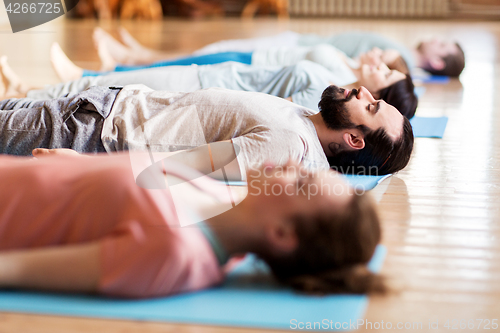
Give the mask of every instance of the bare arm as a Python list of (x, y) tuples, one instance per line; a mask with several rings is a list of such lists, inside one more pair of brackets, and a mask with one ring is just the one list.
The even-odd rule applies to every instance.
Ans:
[[(229, 180), (241, 180), (242, 178), (234, 146), (231, 140), (227, 140), (225, 141), (215, 142), (188, 150), (177, 152), (167, 159), (176, 161), (195, 169), (206, 175), (213, 173), (215, 171), (223, 170)], [(215, 174), (214, 176), (219, 179), (225, 179), (224, 175)]]
[(78, 245), (67, 245), (54, 247), (0, 252), (0, 287), (19, 288), (58, 291), (79, 292), (95, 292), (98, 286), (100, 275), (100, 244), (97, 242)]
[[(227, 178), (229, 180), (241, 180), (242, 177), (237, 159), (236, 150), (231, 140), (225, 140), (204, 145), (188, 150), (177, 151), (170, 153), (166, 161), (171, 160), (185, 165), (197, 170), (206, 175), (213, 173), (215, 171), (219, 172), (212, 175), (216, 178), (221, 179)], [(37, 158), (49, 156), (66, 155), (77, 155), (91, 157), (91, 155), (81, 155), (76, 151), (69, 149), (48, 149), (38, 148), (33, 150), (32, 155)], [(218, 173), (223, 169), (226, 176)]]

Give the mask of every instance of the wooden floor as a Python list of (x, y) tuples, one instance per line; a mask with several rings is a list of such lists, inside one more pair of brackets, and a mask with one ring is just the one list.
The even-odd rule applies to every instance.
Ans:
[[(455, 38), (460, 41), (466, 53), (467, 66), (460, 79), (447, 85), (427, 85), (417, 113), (421, 116), (450, 116), (444, 139), (417, 139), (412, 160), (407, 168), (392, 178), (380, 204), (384, 228), (384, 242), (389, 252), (382, 272), (390, 278), (395, 292), (387, 297), (371, 298), (366, 318), (370, 322), (412, 323), (421, 321), (423, 329), (403, 330), (429, 332), (428, 323), (439, 321), (439, 329), (432, 332), (449, 332), (455, 320), (468, 323), (472, 319), (476, 326), (466, 332), (482, 332), (476, 319), (500, 319), (500, 101), (499, 97), (500, 75), (500, 23), (465, 21), (405, 21), (318, 19), (279, 21), (270, 19), (247, 22), (233, 19), (195, 22), (176, 20), (160, 22), (123, 22), (142, 43), (174, 52), (187, 52), (219, 39), (251, 37), (277, 33), (289, 29), (303, 33), (311, 32), (325, 34), (354, 29), (368, 29), (399, 39), (411, 46), (418, 40), (435, 35)], [(110, 31), (119, 26), (116, 22), (74, 21), (58, 20), (24, 33), (12, 34), (7, 26), (1, 29), (0, 53), (8, 55), (13, 68), (29, 82), (37, 85), (58, 82), (50, 66), (48, 52), (51, 42), (58, 41), (71, 58), (80, 65), (98, 69), (97, 55), (92, 46), (91, 31), (97, 24)], [(0, 332), (107, 332), (232, 332), (236, 329), (187, 325), (67, 318), (0, 313)], [(449, 319), (449, 328), (443, 327)]]

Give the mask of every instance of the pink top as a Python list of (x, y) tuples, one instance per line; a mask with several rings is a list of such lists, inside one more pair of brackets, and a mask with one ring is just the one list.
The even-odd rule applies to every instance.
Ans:
[(153, 297), (205, 288), (222, 282), (223, 274), (210, 244), (197, 227), (179, 227), (173, 203), (167, 190), (147, 190), (136, 185), (128, 153), (100, 156), (89, 158), (74, 156), (56, 156), (33, 160), (18, 157), (0, 156), (0, 250), (29, 248), (100, 241), (101, 247), (101, 279), (99, 283), (99, 292), (108, 295), (128, 297)]

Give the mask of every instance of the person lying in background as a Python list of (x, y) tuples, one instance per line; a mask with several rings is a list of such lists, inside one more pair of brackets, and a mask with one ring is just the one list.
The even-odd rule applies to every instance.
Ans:
[[(260, 48), (287, 47), (308, 47), (323, 44), (327, 44), (335, 47), (345, 53), (349, 58), (358, 58), (364, 53), (374, 49), (378, 50), (378, 61), (384, 62), (389, 68), (398, 70), (404, 73), (408, 73), (407, 69), (420, 68), (434, 75), (458, 77), (465, 67), (465, 55), (460, 45), (453, 41), (438, 38), (422, 41), (413, 49), (409, 49), (401, 43), (392, 40), (382, 35), (365, 31), (351, 31), (325, 36), (314, 34), (300, 34), (289, 30), (278, 35), (245, 39), (225, 40), (210, 44), (194, 52), (193, 55), (201, 55), (235, 51), (242, 52), (252, 52)], [(129, 48), (123, 48), (109, 35), (98, 27), (94, 34), (95, 43), (101, 47), (103, 53), (109, 52), (117, 63), (133, 65), (146, 64), (163, 60), (169, 57), (169, 53), (147, 48), (136, 41), (123, 27), (119, 31), (122, 40)]]
[(332, 167), (343, 173), (384, 174), (397, 172), (406, 166), (410, 158), (414, 140), (411, 126), (407, 118), (401, 115), (397, 109), (383, 101), (374, 99), (366, 88), (348, 90), (334, 86), (327, 87), (321, 97), (318, 113), (281, 98), (261, 93), (236, 91), (219, 88), (210, 88), (187, 93), (181, 92), (154, 91), (143, 85), (132, 85), (122, 88), (92, 87), (80, 93), (51, 100), (7, 99), (0, 102), (0, 153), (28, 156), (34, 148), (70, 148), (83, 153), (106, 152), (110, 153), (123, 150), (136, 150), (175, 151), (193, 148), (212, 142), (230, 141), (238, 147), (239, 178), (243, 177), (248, 169), (257, 167), (268, 161), (280, 165), (291, 159), (302, 162), (308, 169), (324, 169)]
[[(37, 159), (7, 156), (0, 156), (0, 288), (31, 289), (64, 292), (95, 293), (106, 296), (134, 298), (157, 297), (199, 290), (219, 284), (224, 280), (224, 267), (229, 258), (250, 252), (254, 253), (267, 262), (278, 280), (298, 290), (317, 294), (338, 293), (367, 293), (385, 291), (385, 286), (380, 277), (370, 272), (366, 266), (380, 240), (381, 233), (379, 220), (373, 203), (368, 194), (357, 194), (335, 172), (327, 170), (314, 174), (301, 171), (292, 164), (282, 167), (267, 166), (250, 172), (247, 177), (253, 181), (246, 198), (232, 209), (194, 225), (180, 226), (177, 211), (168, 189), (151, 189), (139, 186), (130, 162), (149, 164), (149, 154), (133, 156), (126, 153), (90, 157), (47, 154), (43, 152), (33, 152)], [(164, 162), (160, 168), (149, 170), (149, 178), (169, 183), (172, 177), (183, 180), (193, 179), (193, 170), (181, 164)], [(196, 174), (196, 181), (189, 182), (193, 187), (216, 198), (227, 191), (225, 186)], [(336, 189), (309, 197), (296, 190), (303, 183)], [(289, 192), (276, 195), (265, 190), (265, 184), (287, 188)]]
[(5, 57), (0, 57), (0, 72), (6, 85), (4, 90), (13, 96), (37, 99), (50, 99), (80, 92), (92, 86), (124, 86), (130, 84), (143, 84), (155, 90), (191, 92), (202, 88), (218, 87), (236, 90), (261, 92), (284, 98), (313, 110), (318, 110), (318, 103), (325, 88), (332, 84), (349, 89), (365, 86), (375, 99), (382, 99), (394, 106), (405, 116), (410, 119), (415, 113), (418, 103), (411, 78), (397, 71), (392, 71), (382, 63), (378, 67), (363, 65), (358, 69), (351, 70), (347, 65), (338, 67), (332, 72), (318, 64), (305, 60), (289, 66), (253, 66), (232, 62), (225, 62), (220, 64), (195, 66), (170, 66), (97, 76), (91, 76), (38, 89), (31, 88), (19, 78), (10, 67)]
[[(67, 58), (57, 42), (51, 46), (51, 60), (54, 68), (63, 81), (78, 79), (83, 76), (102, 75), (109, 71), (124, 71), (155, 67), (178, 65), (189, 65), (193, 64), (204, 65), (219, 63), (227, 61), (232, 61), (255, 65), (287, 66), (295, 64), (302, 60), (309, 60), (315, 62), (332, 71), (343, 71), (359, 69), (363, 64), (378, 66), (383, 62), (381, 56), (380, 49), (375, 48), (358, 55), (358, 59), (351, 58), (335, 47), (329, 44), (320, 44), (309, 46), (285, 46), (261, 47), (249, 52), (232, 51), (199, 55), (187, 55), (180, 57), (167, 56), (159, 61), (151, 62), (142, 62), (138, 65), (137, 60), (127, 55), (133, 53), (132, 49), (122, 44), (98, 27), (94, 34), (106, 36), (95, 43), (101, 62), (101, 70), (96, 72), (80, 68), (72, 64), (66, 64)], [(400, 72), (408, 74), (409, 70), (403, 60)], [(117, 53), (123, 54), (120, 61), (115, 57)]]
[[(135, 70), (153, 67), (188, 65), (211, 65), (231, 61), (243, 63), (254, 66), (276, 66), (280, 67), (294, 65), (301, 61), (306, 60), (316, 62), (337, 76), (350, 77), (349, 81), (359, 80), (361, 76), (367, 76), (380, 67), (385, 66), (377, 58), (377, 50), (370, 51), (360, 57), (362, 62), (355, 61), (332, 46), (325, 44), (309, 47), (280, 47), (260, 49), (250, 53), (233, 52), (184, 57), (143, 66), (117, 66), (114, 62), (107, 60), (111, 57), (103, 56), (104, 52), (101, 47), (100, 53), (103, 67), (118, 72)], [(373, 93), (379, 94), (381, 87), (393, 89), (384, 90), (383, 99), (395, 106), (406, 116), (410, 118), (414, 115), (418, 102), (417, 98), (414, 92), (414, 87), (411, 76), (400, 71), (383, 68), (385, 79), (390, 85), (378, 85), (377, 90), (373, 89)], [(51, 60), (55, 70), (63, 81), (75, 80), (84, 76), (97, 76), (107, 74), (107, 71), (93, 71), (85, 70), (77, 66), (66, 56), (56, 42), (51, 49)], [(369, 83), (375, 80), (380, 80), (376, 75), (365, 82)]]

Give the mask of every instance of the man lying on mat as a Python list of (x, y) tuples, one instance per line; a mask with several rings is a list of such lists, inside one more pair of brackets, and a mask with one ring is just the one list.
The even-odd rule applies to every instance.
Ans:
[[(259, 49), (273, 47), (305, 47), (325, 44), (333, 46), (342, 51), (351, 58), (356, 58), (368, 51), (375, 49), (379, 51), (379, 60), (385, 63), (389, 68), (399, 70), (405, 73), (405, 69), (420, 68), (434, 75), (458, 77), (465, 67), (465, 58), (464, 53), (460, 45), (452, 40), (445, 40), (441, 38), (437, 38), (421, 41), (411, 50), (401, 43), (393, 40), (382, 35), (366, 31), (351, 31), (325, 36), (314, 34), (299, 34), (291, 31), (287, 31), (278, 35), (256, 38), (233, 40), (225, 40), (211, 44), (193, 53), (193, 55), (209, 54), (232, 51), (249, 52)], [(99, 51), (103, 53), (108, 52), (115, 57), (126, 57), (138, 63), (148, 63), (152, 61), (160, 61), (166, 58), (168, 54), (146, 48), (137, 42), (125, 29), (121, 28), (120, 33), (124, 42), (130, 47), (129, 52), (124, 52), (123, 48), (115, 47), (119, 42), (115, 40), (101, 28), (95, 28), (94, 39), (101, 49), (107, 48)]]
[(408, 164), (413, 145), (413, 132), (408, 120), (399, 113), (397, 109), (383, 101), (374, 99), (365, 88), (349, 90), (331, 86), (324, 90), (319, 106), (321, 111), (317, 113), (281, 98), (260, 93), (242, 92), (216, 88), (205, 89), (189, 93), (154, 91), (142, 85), (134, 85), (121, 88), (93, 87), (78, 94), (53, 100), (11, 99), (0, 101), (0, 153), (28, 156), (34, 148), (70, 148), (80, 152), (112, 152), (126, 150), (176, 151), (190, 148), (213, 142), (230, 140), (240, 148), (238, 158), (242, 178), (248, 169), (261, 165), (267, 161), (280, 165), (291, 159), (302, 162), (306, 167), (312, 169), (333, 167), (344, 173), (385, 174), (397, 172)]
[[(360, 293), (383, 291), (385, 287), (380, 279), (365, 267), (380, 240), (381, 229), (374, 205), (368, 194), (358, 194), (331, 169), (312, 174), (291, 163), (283, 167), (266, 166), (249, 172), (247, 178), (252, 180), (247, 197), (235, 207), (196, 225), (180, 226), (177, 202), (172, 199), (171, 191), (155, 184), (171, 177), (188, 181), (189, 185), (216, 198), (228, 193), (226, 187), (197, 173), (184, 165), (165, 162), (145, 176), (147, 187), (141, 187), (135, 178), (132, 163), (148, 165), (150, 154), (119, 153), (112, 155), (100, 154), (94, 157), (78, 156), (41, 156), (36, 160), (23, 157), (4, 156), (0, 158), (0, 288), (13, 288), (92, 293), (118, 297), (155, 297), (198, 290), (222, 283), (224, 276), (224, 266), (231, 256), (252, 252), (267, 262), (278, 280), (299, 290), (315, 293), (333, 293), (337, 292)], [(303, 184), (321, 187), (321, 194), (307, 195), (298, 190)], [(201, 221), (190, 214), (193, 223)]]

